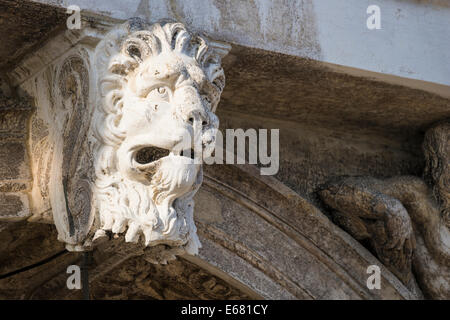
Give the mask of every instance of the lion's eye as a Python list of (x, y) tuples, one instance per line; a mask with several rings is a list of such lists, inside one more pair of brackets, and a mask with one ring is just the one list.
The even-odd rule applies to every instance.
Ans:
[(146, 97), (147, 99), (158, 100), (168, 100), (169, 96), (169, 90), (167, 87), (161, 86), (153, 89), (148, 93)]
[(167, 93), (166, 92), (166, 89), (163, 87), (159, 87), (158, 89), (157, 87), (158, 93), (163, 94)]

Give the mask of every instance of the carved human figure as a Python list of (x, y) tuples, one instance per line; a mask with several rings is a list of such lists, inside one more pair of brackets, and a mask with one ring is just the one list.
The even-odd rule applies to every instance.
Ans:
[(230, 49), (229, 45), (210, 41), (206, 38), (189, 33), (181, 23), (160, 23), (148, 25), (139, 19), (132, 19), (127, 23), (111, 31), (97, 47), (95, 54), (95, 66), (97, 70), (98, 95), (96, 112), (94, 116), (92, 143), (95, 162), (95, 188), (94, 197), (95, 215), (94, 230), (96, 230), (95, 239), (109, 232), (117, 234), (125, 232), (125, 241), (138, 242), (141, 238), (143, 245), (150, 246), (162, 244), (180, 248), (191, 254), (196, 254), (200, 246), (193, 218), (193, 196), (202, 183), (201, 153), (195, 146), (200, 145), (200, 149), (212, 150), (215, 142), (215, 131), (218, 126), (218, 119), (214, 113), (225, 84), (224, 72), (220, 65), (221, 59)]
[(427, 130), (423, 146), (426, 162), (424, 179), (412, 176), (395, 177), (383, 180), (370, 177), (352, 177), (328, 184), (319, 194), (326, 204), (336, 210), (333, 214), (335, 222), (342, 227), (358, 240), (368, 239), (371, 245), (382, 262), (408, 286), (414, 290), (413, 272), (416, 277), (419, 285), (426, 297), (437, 299), (450, 299), (450, 205), (450, 122), (443, 122)]

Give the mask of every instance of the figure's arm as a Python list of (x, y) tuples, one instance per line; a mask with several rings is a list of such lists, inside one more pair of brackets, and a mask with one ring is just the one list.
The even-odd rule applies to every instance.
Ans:
[(421, 234), (428, 251), (436, 261), (442, 261), (442, 265), (450, 265), (450, 244), (448, 240), (450, 236), (449, 230), (446, 226), (438, 203), (434, 197), (431, 189), (422, 179), (412, 176), (393, 177), (385, 181), (388, 188), (384, 189), (387, 194), (400, 200), (407, 210), (409, 215), (415, 226), (417, 231)]
[(384, 182), (370, 177), (363, 177), (359, 178), (347, 178), (335, 183), (331, 183), (318, 193), (327, 205), (338, 211), (334, 216), (338, 224), (359, 240), (368, 238), (381, 261), (407, 285), (411, 277), (412, 252), (415, 246), (415, 241), (411, 221), (407, 211), (399, 200), (380, 191), (385, 189)]

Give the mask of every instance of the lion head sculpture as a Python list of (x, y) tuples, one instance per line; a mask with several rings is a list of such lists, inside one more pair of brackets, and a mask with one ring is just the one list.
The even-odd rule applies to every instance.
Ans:
[(193, 218), (193, 197), (202, 182), (201, 155), (213, 151), (219, 121), (214, 113), (225, 84), (224, 72), (220, 65), (221, 59), (230, 49), (229, 45), (210, 41), (205, 37), (189, 33), (182, 24), (168, 22), (149, 25), (139, 19), (135, 18), (108, 33), (96, 48), (95, 57), (98, 96), (94, 118), (93, 151), (95, 155), (95, 209), (97, 233), (108, 231), (118, 234), (126, 232), (125, 239), (128, 243), (141, 241), (147, 246), (162, 244), (182, 248), (190, 254), (196, 254), (200, 246)]

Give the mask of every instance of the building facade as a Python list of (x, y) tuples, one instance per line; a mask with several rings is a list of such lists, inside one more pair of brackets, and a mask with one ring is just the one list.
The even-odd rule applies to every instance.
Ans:
[(255, 1), (62, 1), (44, 0), (22, 1), (0, 0), (2, 35), (0, 113), (0, 299), (80, 299), (84, 291), (70, 288), (68, 266), (81, 266), (93, 299), (450, 299), (450, 47), (446, 38), (450, 31), (450, 6), (444, 1), (345, 1)]

